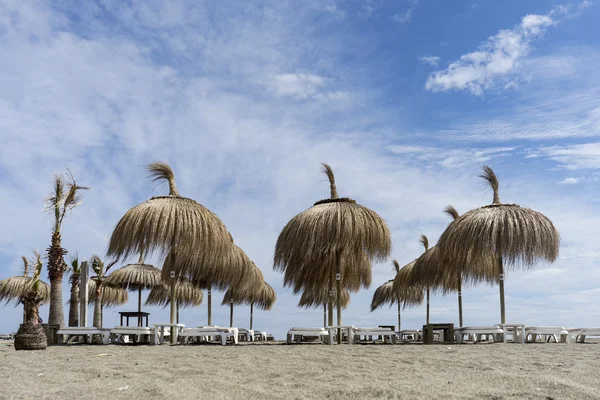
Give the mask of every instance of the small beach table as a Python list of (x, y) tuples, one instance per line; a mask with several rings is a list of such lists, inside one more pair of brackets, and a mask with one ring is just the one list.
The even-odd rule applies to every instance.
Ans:
[[(135, 311), (137, 312), (119, 312), (120, 316), (120, 326), (129, 326), (129, 319), (130, 317), (134, 317), (138, 318), (138, 326), (141, 327), (143, 326), (143, 320), (144, 316), (146, 318), (146, 322), (145, 327), (148, 327), (148, 316), (151, 314), (147, 312), (139, 312)], [(126, 325), (123, 324), (123, 320), (124, 316), (126, 319)]]
[(443, 338), (442, 343), (449, 344), (453, 344), (455, 335), (454, 330), (454, 323), (438, 323), (436, 324), (429, 324), (423, 325), (423, 344), (433, 344), (434, 330), (439, 330), (443, 331)]
[(164, 344), (165, 329), (168, 328), (174, 327), (174, 333), (175, 331), (174, 339), (174, 343), (178, 343), (178, 335), (182, 330), (186, 326), (183, 324), (160, 323), (158, 324), (154, 324), (154, 344)]
[(503, 339), (504, 343), (508, 343), (507, 338), (507, 333), (512, 333), (513, 337), (513, 343), (518, 344), (525, 344), (525, 340), (526, 336), (525, 330), (527, 325), (523, 323), (507, 323), (498, 325), (504, 330)]
[(351, 343), (352, 339), (351, 337), (352, 333), (353, 325), (347, 326), (342, 325), (338, 326), (339, 325), (332, 325), (334, 326), (329, 326), (327, 327), (329, 334), (328, 344), (332, 345), (333, 343), (334, 345), (334, 335), (337, 335), (338, 328), (340, 331), (343, 339), (344, 330), (345, 332), (346, 330), (348, 337), (349, 343)]

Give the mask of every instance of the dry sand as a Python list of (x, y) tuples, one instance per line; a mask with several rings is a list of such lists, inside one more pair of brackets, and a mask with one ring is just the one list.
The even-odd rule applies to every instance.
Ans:
[(600, 344), (549, 344), (521, 345), (510, 344), (424, 345), (359, 345), (351, 346), (255, 344), (223, 347), (215, 345), (177, 346), (100, 346), (74, 345), (53, 347), (37, 352), (17, 352), (7, 344), (0, 344), (0, 399), (62, 398), (67, 399), (188, 399), (197, 398), (232, 399), (316, 398), (321, 399), (354, 398), (393, 398), (550, 399), (600, 399)]

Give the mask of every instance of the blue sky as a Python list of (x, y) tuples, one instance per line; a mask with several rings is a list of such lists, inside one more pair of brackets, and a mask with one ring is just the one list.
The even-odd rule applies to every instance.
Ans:
[[(392, 257), (404, 265), (420, 255), (419, 234), (426, 234), (434, 244), (448, 222), (442, 211), (450, 203), (462, 212), (491, 202), (491, 193), (477, 176), (484, 162), (492, 166), (499, 177), (501, 200), (534, 208), (550, 216), (562, 235), (561, 256), (553, 265), (540, 264), (530, 271), (508, 271), (506, 288), (508, 320), (547, 325), (593, 326), (600, 315), (597, 258), (600, 151), (600, 27), (600, 5), (587, 1), (371, 1), (184, 1), (149, 1), (33, 2), (0, 1), (0, 177), (0, 218), (4, 228), (0, 234), (0, 279), (19, 273), (20, 256), (48, 247), (51, 225), (41, 203), (50, 190), (52, 173), (71, 168), (80, 183), (91, 187), (82, 205), (64, 221), (63, 246), (84, 258), (104, 253), (111, 230), (127, 209), (162, 191), (145, 180), (144, 165), (159, 159), (172, 164), (180, 192), (214, 210), (278, 292), (278, 301), (271, 312), (258, 312), (255, 325), (281, 336), (291, 325), (318, 326), (322, 320), (322, 311), (297, 309), (298, 298), (282, 287), (282, 276), (271, 269), (274, 245), (281, 228), (292, 217), (328, 194), (328, 188), (318, 163), (329, 162), (337, 175), (338, 191), (377, 211), (391, 226), (394, 248)], [(368, 310), (374, 288), (393, 277), (391, 262), (373, 266), (373, 286), (354, 295), (343, 321), (364, 326), (395, 323), (395, 309)], [(465, 290), (465, 323), (472, 325), (498, 323), (498, 288), (483, 286)], [(432, 298), (433, 320), (457, 321), (455, 296)], [(22, 311), (9, 306), (0, 309), (0, 331), (15, 331)], [(206, 323), (206, 306), (182, 311), (182, 321), (190, 326)], [(424, 323), (424, 308), (418, 307), (404, 312), (404, 327), (415, 327)], [(228, 324), (227, 307), (214, 306), (215, 323)], [(151, 308), (153, 322), (168, 320), (167, 310)], [(247, 326), (248, 308), (238, 308), (236, 325)], [(117, 310), (106, 310), (105, 326), (117, 325)], [(122, 310), (134, 310), (134, 297)]]

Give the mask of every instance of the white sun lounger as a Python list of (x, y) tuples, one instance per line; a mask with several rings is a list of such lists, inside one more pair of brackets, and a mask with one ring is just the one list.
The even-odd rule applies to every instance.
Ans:
[(110, 337), (110, 329), (106, 328), (84, 327), (63, 327), (56, 332), (57, 336), (58, 344), (67, 344), (71, 337), (82, 336), (84, 337), (86, 343), (91, 343), (92, 335), (100, 335), (102, 339), (102, 344), (108, 344)]
[(150, 340), (154, 335), (154, 328), (148, 327), (124, 326), (117, 326), (110, 330), (110, 334), (113, 343), (128, 343), (128, 337), (133, 337), (133, 342), (138, 343), (142, 342), (142, 338), (146, 338), (148, 343), (154, 343), (154, 340)]
[(533, 326), (525, 328), (526, 340), (527, 343), (534, 343), (538, 335), (546, 337), (548, 342), (550, 338), (553, 338), (555, 342), (562, 342), (571, 343), (569, 331), (563, 327), (537, 327)]
[(462, 344), (464, 341), (464, 337), (466, 334), (469, 338), (472, 335), (474, 343), (481, 341), (481, 335), (491, 335), (493, 338), (496, 335), (503, 334), (504, 332), (501, 327), (497, 326), (474, 326), (460, 327), (455, 329), (455, 340), (457, 344)]
[(246, 328), (240, 328), (238, 331), (238, 340), (250, 341), (254, 341), (254, 330), (244, 329)]
[(298, 336), (305, 337), (303, 336), (315, 337), (319, 337), (322, 342), (325, 343), (325, 338), (329, 337), (329, 332), (324, 328), (310, 328), (292, 327), (287, 333), (287, 344), (291, 344), (293, 341), (297, 341)]
[(403, 330), (399, 332), (399, 337), (401, 341), (409, 340), (416, 341), (420, 338), (421, 334), (419, 330)]
[(576, 329), (568, 329), (572, 342), (580, 343), (584, 343), (587, 336), (592, 336), (596, 337), (600, 336), (600, 328), (580, 328)]
[(232, 338), (234, 343), (234, 344), (238, 344), (238, 328), (229, 328), (214, 326), (210, 326), (208, 327), (185, 328), (179, 333), (179, 337), (183, 344), (188, 342), (189, 338), (194, 337), (205, 338), (212, 337), (216, 337), (220, 338), (221, 345), (227, 345), (227, 338)]
[(349, 344), (353, 344), (355, 337), (359, 337), (363, 336), (368, 337), (371, 341), (373, 336), (382, 336), (384, 340), (384, 343), (388, 343), (394, 344), (396, 339), (396, 332), (390, 328), (368, 327), (369, 328), (353, 327), (351, 329), (351, 334), (349, 337)]
[(258, 340), (263, 341), (267, 341), (267, 332), (265, 331), (260, 331), (254, 330), (254, 341)]

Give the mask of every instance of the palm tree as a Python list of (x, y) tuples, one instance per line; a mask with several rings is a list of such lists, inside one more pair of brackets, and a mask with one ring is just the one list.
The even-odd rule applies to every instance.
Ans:
[[(126, 304), (128, 301), (128, 292), (124, 289), (107, 285), (104, 281), (100, 288), (99, 295), (98, 293), (95, 280), (91, 279), (88, 282), (88, 292), (90, 293), (89, 304), (93, 304), (96, 312), (96, 301), (100, 302), (100, 307), (99, 318), (100, 322), (99, 326), (103, 327), (103, 309), (106, 307), (112, 307)], [(95, 313), (94, 317), (96, 317), (96, 313)]]
[(89, 189), (88, 187), (78, 186), (72, 174), (68, 170), (66, 178), (59, 174), (54, 174), (54, 181), (53, 192), (45, 201), (46, 209), (54, 214), (54, 223), (52, 231), (51, 245), (47, 250), (48, 269), (51, 288), (51, 294), (48, 324), (64, 326), (63, 302), (62, 289), (63, 274), (67, 269), (67, 265), (64, 260), (67, 250), (61, 247), (61, 229), (63, 221), (68, 212), (80, 204), (82, 200), (81, 191)]
[[(191, 279), (195, 273), (210, 265), (221, 256), (231, 250), (231, 236), (217, 216), (205, 207), (193, 200), (181, 196), (176, 187), (173, 171), (166, 163), (156, 162), (148, 166), (149, 173), (154, 182), (168, 182), (170, 195), (153, 197), (147, 201), (132, 208), (119, 221), (110, 238), (108, 254), (118, 259), (125, 258), (131, 254), (152, 253), (156, 251), (162, 255), (166, 255), (176, 249), (181, 252), (203, 253), (202, 263), (194, 266)], [(171, 302), (171, 324), (176, 321), (176, 300)], [(175, 298), (175, 279), (171, 279), (171, 296)], [(176, 278), (183, 275), (175, 268), (171, 271)], [(175, 336), (173, 331), (171, 338)]]
[[(96, 275), (90, 278), (94, 283), (95, 294), (92, 296), (94, 305), (93, 326), (97, 328), (102, 328), (102, 308), (104, 300), (103, 298), (104, 290), (104, 286), (107, 280), (106, 275), (108, 271), (116, 262), (116, 260), (111, 262), (106, 266), (104, 261), (97, 255), (93, 255), (91, 258), (91, 263), (92, 269)], [(88, 283), (88, 288), (90, 287)]]
[[(559, 255), (560, 235), (550, 220), (539, 212), (514, 204), (504, 204), (499, 201), (498, 180), (493, 170), (488, 166), (483, 166), (483, 174), (479, 176), (488, 182), (493, 191), (493, 200), (492, 204), (469, 211), (452, 222), (443, 233), (437, 244), (441, 258), (451, 273), (465, 277), (479, 276), (490, 273), (489, 279), (499, 279), (501, 322), (506, 323), (504, 293), (504, 264), (510, 268), (530, 268), (538, 259), (553, 263)], [(486, 267), (491, 263), (496, 265), (494, 271)]]
[(15, 350), (44, 350), (47, 346), (47, 340), (45, 332), (39, 321), (39, 306), (44, 300), (44, 295), (41, 289), (43, 285), (40, 280), (40, 276), (43, 265), (40, 254), (34, 251), (34, 258), (31, 263), (35, 266), (34, 275), (28, 283), (26, 289), (20, 297), (20, 302), (24, 304), (26, 318), (24, 323), (20, 327), (15, 337), (14, 346)]
[[(387, 303), (391, 306), (395, 303), (397, 304), (398, 319), (398, 332), (401, 332), (401, 308), (417, 305), (423, 303), (423, 289), (417, 286), (409, 286), (400, 288), (397, 292), (393, 287), (394, 280), (392, 279), (378, 287), (374, 293), (371, 305), (371, 312)], [(397, 276), (400, 271), (400, 266), (397, 260), (393, 260), (394, 267)]]
[(79, 289), (81, 270), (81, 268), (77, 254), (71, 258), (70, 263), (71, 267), (69, 271), (70, 271), (71, 275), (69, 279), (69, 282), (71, 286), (70, 290), (69, 311), (69, 318), (68, 327), (75, 327), (79, 326)]
[[(353, 291), (358, 290), (361, 286), (368, 287), (371, 281), (371, 261), (385, 261), (391, 252), (391, 236), (388, 226), (378, 214), (348, 198), (339, 198), (332, 169), (329, 165), (323, 163), (323, 169), (329, 180), (331, 197), (317, 202), (313, 206), (292, 218), (283, 229), (278, 238), (275, 250), (274, 269), (284, 272), (284, 286), (293, 286), (296, 293), (309, 287), (333, 289), (333, 282), (336, 281), (337, 297), (337, 324), (342, 325), (341, 291), (343, 287)], [(338, 332), (338, 342), (341, 342), (341, 332)]]
[[(22, 256), (23, 266), (23, 272), (21, 276), (14, 276), (0, 281), (0, 302), (6, 301), (6, 304), (14, 300), (17, 305), (22, 303), (22, 297), (27, 294), (30, 290), (33, 282), (33, 278), (29, 276), (29, 261), (26, 257)], [(50, 298), (50, 287), (46, 282), (39, 281), (38, 286), (38, 293), (42, 298), (41, 304), (45, 304), (49, 302)], [(23, 323), (26, 323), (26, 309), (24, 305), (23, 312)]]

